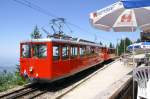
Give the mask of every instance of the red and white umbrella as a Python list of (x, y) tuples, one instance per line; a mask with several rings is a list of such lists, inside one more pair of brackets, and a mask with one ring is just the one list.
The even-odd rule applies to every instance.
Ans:
[(138, 29), (142, 30), (146, 30), (150, 29), (150, 7), (146, 7), (130, 9), (125, 9), (122, 2), (117, 2), (107, 7), (91, 13), (90, 15), (90, 19), (93, 26), (99, 29), (108, 31), (112, 30), (118, 32), (133, 32), (137, 30)]

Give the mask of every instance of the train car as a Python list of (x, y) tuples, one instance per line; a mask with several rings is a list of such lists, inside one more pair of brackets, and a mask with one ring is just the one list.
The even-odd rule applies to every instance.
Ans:
[(33, 39), (29, 41), (24, 41), (20, 43), (20, 73), (22, 77), (27, 77), (31, 79), (49, 81), (53, 81), (70, 76), (75, 74), (86, 69), (96, 65), (111, 58), (109, 54), (109, 51), (112, 55), (114, 53), (113, 49), (109, 49), (93, 42), (88, 41), (84, 40), (68, 40), (53, 38), (47, 38), (45, 39)]
[[(150, 42), (140, 42), (140, 43), (135, 43), (128, 46), (127, 49), (129, 52), (133, 52), (133, 50), (137, 53), (145, 53), (145, 52), (150, 52), (149, 50), (150, 50)], [(134, 48), (134, 49), (133, 49)]]

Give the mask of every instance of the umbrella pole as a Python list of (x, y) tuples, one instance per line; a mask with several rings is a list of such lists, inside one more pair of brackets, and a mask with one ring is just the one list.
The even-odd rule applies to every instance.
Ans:
[(125, 49), (126, 39), (124, 39), (124, 57), (125, 55)]
[(119, 39), (117, 39), (117, 57), (118, 55), (118, 50), (119, 44), (118, 43)]
[[(135, 49), (134, 51), (134, 42), (133, 45), (133, 49), (132, 53), (133, 57), (133, 71), (135, 68), (135, 64), (134, 53)], [(134, 99), (134, 95), (135, 93), (134, 88), (135, 90), (134, 85), (134, 78), (133, 81), (133, 99)], [(132, 74), (133, 76), (133, 73)]]

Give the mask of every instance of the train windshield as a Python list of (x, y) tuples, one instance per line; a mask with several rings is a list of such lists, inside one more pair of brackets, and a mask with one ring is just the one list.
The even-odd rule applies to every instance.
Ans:
[(43, 58), (47, 57), (47, 46), (44, 44), (23, 44), (22, 47), (22, 57), (25, 58), (37, 57), (38, 58)]
[(43, 44), (34, 44), (32, 45), (33, 51), (33, 57), (43, 58), (47, 56), (47, 46)]
[(28, 44), (23, 44), (22, 47), (22, 57), (25, 58), (30, 58), (31, 57), (31, 53), (30, 50), (31, 46)]

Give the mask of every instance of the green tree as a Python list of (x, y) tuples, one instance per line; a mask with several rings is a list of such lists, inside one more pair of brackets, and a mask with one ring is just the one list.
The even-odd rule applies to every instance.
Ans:
[(142, 40), (138, 38), (136, 42), (136, 43), (140, 43), (141, 41)]
[(99, 44), (102, 45), (103, 45), (101, 41)]
[(33, 39), (37, 39), (42, 38), (42, 36), (37, 25), (36, 25), (32, 33), (31, 34), (31, 38)]
[(110, 41), (109, 48), (114, 48), (114, 46)]
[(124, 48), (126, 53), (127, 49), (127, 47), (131, 44), (132, 44), (131, 40), (128, 38), (124, 38), (126, 39), (121, 39), (120, 43), (117, 45), (118, 49), (118, 53), (120, 56), (123, 52), (124, 54)]

